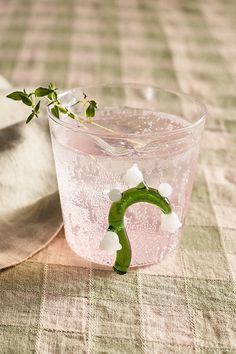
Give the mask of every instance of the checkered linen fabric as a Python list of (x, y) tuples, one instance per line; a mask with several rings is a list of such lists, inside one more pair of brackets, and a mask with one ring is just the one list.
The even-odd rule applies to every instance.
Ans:
[(33, 353), (48, 354), (106, 353), (111, 354), (156, 353), (203, 354), (236, 353), (236, 116), (236, 46), (236, 2), (232, 0), (127, 0), (7, 0), (0, 0), (0, 73), (16, 85), (21, 87), (46, 83), (51, 80), (61, 87), (71, 87), (89, 83), (124, 81), (148, 83), (183, 91), (202, 97), (209, 109), (210, 113), (203, 139), (199, 165), (184, 233), (179, 249), (159, 264), (133, 271), (122, 277), (108, 271), (80, 266), (78, 259), (69, 249), (62, 233), (46, 248), (28, 261), (2, 272), (0, 276), (0, 354), (24, 354)]

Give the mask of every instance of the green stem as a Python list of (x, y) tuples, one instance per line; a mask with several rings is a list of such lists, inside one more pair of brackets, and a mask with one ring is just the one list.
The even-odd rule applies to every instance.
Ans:
[(147, 187), (142, 183), (135, 188), (131, 188), (123, 192), (121, 199), (117, 202), (113, 202), (110, 209), (109, 214), (109, 225), (108, 229), (116, 232), (119, 238), (119, 241), (122, 246), (121, 250), (117, 251), (115, 263), (113, 267), (114, 271), (119, 274), (126, 274), (130, 265), (132, 253), (130, 244), (124, 224), (124, 216), (126, 211), (128, 207), (136, 203), (140, 202), (144, 202), (152, 204), (158, 206), (164, 214), (171, 214), (171, 207), (168, 199), (162, 197), (156, 189)]

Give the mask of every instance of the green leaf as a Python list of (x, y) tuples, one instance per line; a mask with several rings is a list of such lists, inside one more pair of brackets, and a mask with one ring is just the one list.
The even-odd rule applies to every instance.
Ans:
[(49, 89), (55, 91), (53, 90), (57, 90), (57, 89), (53, 83), (49, 83), (48, 87)]
[(93, 117), (95, 116), (95, 112), (97, 108), (97, 103), (95, 101), (91, 100), (90, 102), (89, 100), (89, 105), (86, 110), (86, 117)]
[(62, 106), (58, 106), (60, 112), (64, 114), (65, 114), (69, 111), (67, 109)]
[(35, 92), (34, 91), (36, 97), (43, 97), (48, 95), (52, 93), (54, 91), (51, 89), (46, 88), (42, 87), (40, 87), (36, 89)]
[(96, 101), (92, 100), (90, 100), (89, 103), (96, 109), (97, 109), (97, 105)]
[(26, 121), (26, 125), (27, 124), (33, 119), (35, 114), (34, 113), (33, 111), (28, 117)]
[(71, 118), (74, 119), (76, 118), (76, 115), (71, 112), (67, 115)]
[(57, 100), (57, 94), (54, 90), (53, 92), (51, 92), (48, 96), (49, 99), (55, 101)]
[(35, 107), (34, 110), (34, 111), (36, 114), (40, 112), (39, 111), (41, 101), (38, 101), (38, 102)]
[(16, 91), (14, 92), (13, 92), (8, 95), (7, 94), (7, 98), (8, 98), (19, 101), (23, 99), (21, 97), (22, 93), (24, 96), (24, 92), (22, 91)]
[(54, 105), (54, 106), (51, 110), (52, 114), (57, 118), (59, 119), (60, 115), (59, 117), (59, 110), (58, 106)]
[(21, 101), (28, 106), (32, 106), (33, 102), (32, 101), (27, 95), (28, 94), (23, 93), (21, 95), (20, 93)]

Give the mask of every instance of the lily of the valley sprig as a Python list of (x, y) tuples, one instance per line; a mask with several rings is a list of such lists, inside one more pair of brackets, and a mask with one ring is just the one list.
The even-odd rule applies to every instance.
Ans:
[(76, 104), (81, 104), (83, 113), (81, 117), (72, 112), (66, 107), (62, 105), (58, 96), (57, 89), (54, 84), (50, 83), (47, 87), (40, 87), (36, 88), (33, 92), (26, 92), (26, 90), (20, 91), (15, 91), (6, 96), (9, 98), (18, 101), (20, 101), (31, 108), (31, 114), (26, 118), (26, 123), (28, 123), (34, 118), (38, 118), (40, 112), (41, 100), (46, 99), (51, 112), (56, 119), (60, 119), (60, 114), (66, 115), (70, 118), (79, 122), (79, 124), (83, 125), (86, 123), (91, 123), (93, 118), (95, 115), (97, 107), (96, 101), (87, 99), (87, 95), (83, 92), (83, 96), (79, 98)]
[(125, 274), (128, 270), (131, 261), (132, 253), (131, 247), (124, 223), (124, 218), (127, 208), (133, 204), (141, 202), (149, 203), (155, 205), (160, 208), (162, 212), (161, 219), (161, 223), (160, 227), (162, 231), (172, 234), (176, 233), (182, 225), (176, 213), (172, 209), (169, 199), (173, 190), (172, 186), (168, 183), (164, 182), (159, 185), (158, 189), (153, 188), (148, 186), (144, 179), (143, 174), (136, 163), (128, 169), (123, 177), (123, 180), (130, 188), (122, 192), (117, 188), (111, 189), (108, 196), (112, 203), (109, 211), (108, 220), (108, 228), (103, 238), (100, 243), (100, 249), (111, 254), (116, 254), (116, 257), (113, 269), (117, 274)]

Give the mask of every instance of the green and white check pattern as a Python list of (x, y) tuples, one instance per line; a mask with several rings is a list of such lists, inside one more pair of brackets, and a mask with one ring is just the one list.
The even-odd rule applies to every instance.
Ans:
[(46, 248), (28, 261), (2, 272), (0, 276), (0, 353), (26, 354), (30, 353), (51, 354), (104, 353), (115, 354), (152, 353), (205, 354), (236, 353), (236, 101), (236, 2), (232, 0), (72, 0), (0, 0), (0, 73), (17, 86), (34, 86), (52, 81), (62, 88), (101, 82), (127, 81), (152, 84), (183, 91), (202, 97), (210, 111), (203, 140), (199, 166), (183, 237), (179, 249), (160, 264), (130, 272), (122, 277), (102, 269), (81, 267), (77, 258), (69, 249), (62, 233)]

